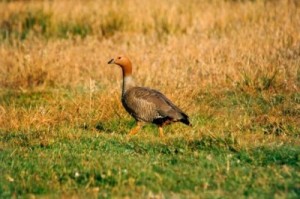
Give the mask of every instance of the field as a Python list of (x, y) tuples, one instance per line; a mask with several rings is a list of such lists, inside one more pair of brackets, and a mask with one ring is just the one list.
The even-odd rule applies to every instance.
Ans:
[[(137, 0), (119, 1), (0, 1), (0, 198), (32, 198), (36, 197), (55, 198), (294, 198), (300, 198), (300, 9), (300, 3), (296, 0), (167, 0), (141, 1)], [(189, 115), (193, 128), (178, 123), (164, 128), (165, 138), (159, 138), (157, 126), (149, 124), (136, 135), (130, 137), (126, 135), (136, 123), (124, 110), (120, 101), (122, 79), (120, 67), (106, 64), (109, 60), (119, 54), (126, 54), (133, 62), (135, 80), (140, 85), (154, 88), (162, 92)]]

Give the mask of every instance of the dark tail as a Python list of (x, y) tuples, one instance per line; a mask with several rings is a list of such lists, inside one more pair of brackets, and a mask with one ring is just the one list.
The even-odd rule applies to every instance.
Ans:
[(184, 113), (182, 113), (183, 118), (179, 120), (181, 121), (179, 122), (181, 122), (187, 125), (192, 127), (192, 125), (189, 120), (189, 117)]

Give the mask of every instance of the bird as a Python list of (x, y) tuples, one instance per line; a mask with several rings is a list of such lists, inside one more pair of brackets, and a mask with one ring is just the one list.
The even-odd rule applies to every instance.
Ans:
[(122, 104), (125, 109), (136, 121), (136, 126), (129, 131), (128, 135), (133, 135), (137, 133), (146, 123), (152, 123), (158, 125), (159, 133), (160, 137), (164, 137), (163, 128), (165, 126), (175, 122), (180, 122), (191, 127), (192, 125), (189, 120), (189, 116), (185, 113), (179, 108), (175, 105), (163, 94), (160, 91), (146, 87), (136, 86), (134, 79), (132, 75), (132, 64), (128, 57), (123, 55), (112, 58), (107, 64), (114, 64), (119, 66), (122, 70), (123, 77), (122, 90), (121, 100)]

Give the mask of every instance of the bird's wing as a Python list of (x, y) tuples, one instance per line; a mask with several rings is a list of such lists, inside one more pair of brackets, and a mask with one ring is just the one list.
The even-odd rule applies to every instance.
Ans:
[(136, 98), (146, 104), (150, 104), (155, 105), (156, 109), (156, 110), (160, 115), (162, 117), (168, 117), (176, 119), (181, 119), (185, 114), (164, 95), (160, 92), (156, 90), (148, 88), (142, 87), (137, 87), (135, 90), (135, 98)]

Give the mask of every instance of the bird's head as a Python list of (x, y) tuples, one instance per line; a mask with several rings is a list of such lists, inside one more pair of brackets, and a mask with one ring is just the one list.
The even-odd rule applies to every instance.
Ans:
[(131, 75), (132, 71), (132, 66), (131, 62), (128, 58), (128, 57), (122, 55), (118, 55), (120, 56), (117, 56), (109, 61), (108, 64), (114, 64), (118, 65), (122, 68), (123, 72), (123, 73), (126, 77), (126, 75)]
[(122, 67), (127, 67), (125, 66), (131, 65), (131, 63), (129, 59), (128, 58), (128, 57), (121, 55), (118, 56), (112, 59), (107, 63), (110, 64), (114, 64), (118, 65)]

